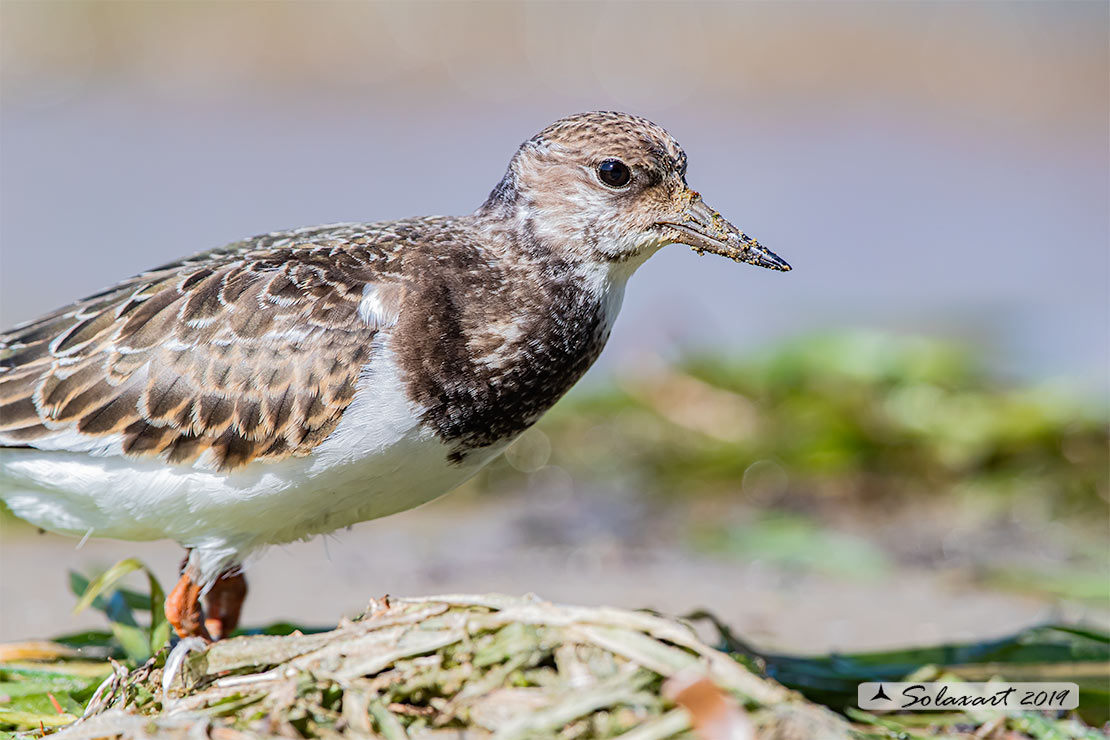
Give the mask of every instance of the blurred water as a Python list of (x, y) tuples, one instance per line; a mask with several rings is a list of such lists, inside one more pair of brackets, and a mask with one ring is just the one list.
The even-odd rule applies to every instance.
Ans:
[[(19, 41), (4, 67), (0, 173), (0, 317), (9, 326), (142, 269), (246, 235), (316, 223), (470, 211), (484, 199), (518, 143), (558, 116), (589, 108), (628, 108), (666, 126), (689, 151), (689, 180), (717, 209), (796, 266), (790, 275), (769, 273), (672, 248), (652, 259), (629, 287), (626, 308), (602, 365), (711, 345), (746, 349), (783, 335), (850, 325), (953, 334), (988, 348), (1003, 371), (1021, 377), (1063, 376), (1102, 388), (1108, 360), (1108, 167), (1105, 76), (1106, 38), (1088, 28), (1107, 14), (1098, 6), (1050, 9), (1047, 5), (894, 9), (872, 4), (795, 7), (661, 6), (564, 6), (495, 13), (483, 4), (467, 14), (439, 6), (410, 11), (379, 5), (394, 51), (334, 44), (328, 34), (353, 33), (317, 14), (287, 68), (257, 81), (250, 71), (278, 26), (251, 25), (262, 6), (237, 5), (220, 37), (200, 23), (211, 9), (174, 15), (183, 39), (159, 36), (161, 17), (147, 7), (125, 34), (115, 16), (102, 16), (87, 49), (43, 50), (11, 34), (63, 32), (73, 20), (61, 10), (46, 18), (7, 14), (6, 39)], [(679, 53), (625, 60), (598, 23), (626, 23), (646, 34), (661, 19), (693, 39)], [(425, 21), (492, 24), (495, 16), (513, 42), (496, 48), (465, 38), (450, 44)], [(586, 51), (579, 55), (559, 42), (577, 28), (587, 28)], [(424, 33), (437, 51), (424, 63), (416, 49)], [(730, 32), (745, 46), (728, 46)]]

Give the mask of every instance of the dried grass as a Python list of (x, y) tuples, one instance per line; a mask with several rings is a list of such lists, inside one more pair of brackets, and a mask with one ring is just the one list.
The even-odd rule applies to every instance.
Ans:
[[(642, 612), (554, 605), (531, 597), (459, 596), (377, 601), (364, 617), (322, 634), (236, 637), (187, 656), (172, 676), (156, 661), (130, 673), (120, 667), (90, 704), (86, 718), (54, 736), (69, 739), (103, 737), (179, 737), (244, 738), (268, 737), (449, 738), (624, 738), (643, 740), (684, 736), (696, 723), (702, 735), (719, 737), (852, 738), (846, 720), (749, 671), (731, 657), (705, 644), (684, 623)], [(182, 654), (181, 649), (164, 664), (173, 665)]]

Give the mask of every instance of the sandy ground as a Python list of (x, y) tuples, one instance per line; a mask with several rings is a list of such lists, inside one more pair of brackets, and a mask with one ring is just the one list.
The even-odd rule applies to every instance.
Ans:
[[(703, 607), (713, 612), (747, 640), (767, 648), (804, 652), (848, 651), (1000, 636), (1035, 623), (1063, 619), (1110, 625), (1110, 615), (1095, 608), (985, 589), (967, 578), (967, 569), (911, 564), (929, 558), (901, 557), (903, 564), (887, 574), (869, 578), (837, 576), (693, 552), (670, 535), (665, 519), (629, 524), (630, 511), (595, 498), (560, 500), (529, 494), (484, 498), (459, 494), (414, 511), (363, 524), (329, 538), (272, 549), (248, 571), (251, 591), (244, 613), (245, 624), (259, 625), (283, 619), (311, 625), (332, 626), (341, 616), (358, 614), (371, 596), (459, 592), (536, 593), (554, 601), (635, 608), (647, 607), (678, 616)], [(0, 641), (46, 637), (104, 625), (96, 612), (71, 615), (74, 599), (65, 585), (67, 570), (88, 573), (134, 555), (149, 563), (167, 587), (173, 580), (182, 551), (171, 543), (130, 543), (92, 539), (77, 550), (76, 541), (9, 525), (0, 535)], [(925, 530), (915, 535), (927, 545), (931, 534)]]

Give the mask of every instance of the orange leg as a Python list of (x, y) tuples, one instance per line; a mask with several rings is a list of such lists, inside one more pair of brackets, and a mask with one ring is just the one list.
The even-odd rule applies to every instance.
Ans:
[(200, 602), (200, 586), (193, 581), (187, 571), (183, 571), (180, 579), (166, 599), (165, 610), (166, 617), (178, 635), (183, 638), (192, 637), (200, 637), (211, 643), (212, 638), (205, 625), (204, 614)]
[(245, 577), (236, 567), (223, 572), (209, 591), (206, 598), (207, 616), (205, 623), (208, 633), (217, 640), (230, 635), (238, 626), (242, 605), (247, 593), (247, 585)]

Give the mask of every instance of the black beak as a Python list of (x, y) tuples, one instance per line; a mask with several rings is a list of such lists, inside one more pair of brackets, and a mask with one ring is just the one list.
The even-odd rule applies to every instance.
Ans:
[(659, 226), (670, 230), (673, 242), (687, 245), (700, 254), (707, 252), (720, 255), (739, 262), (744, 262), (769, 269), (789, 272), (792, 268), (788, 263), (739, 230), (706, 204), (695, 191), (690, 200), (689, 205), (676, 219), (659, 222)]

